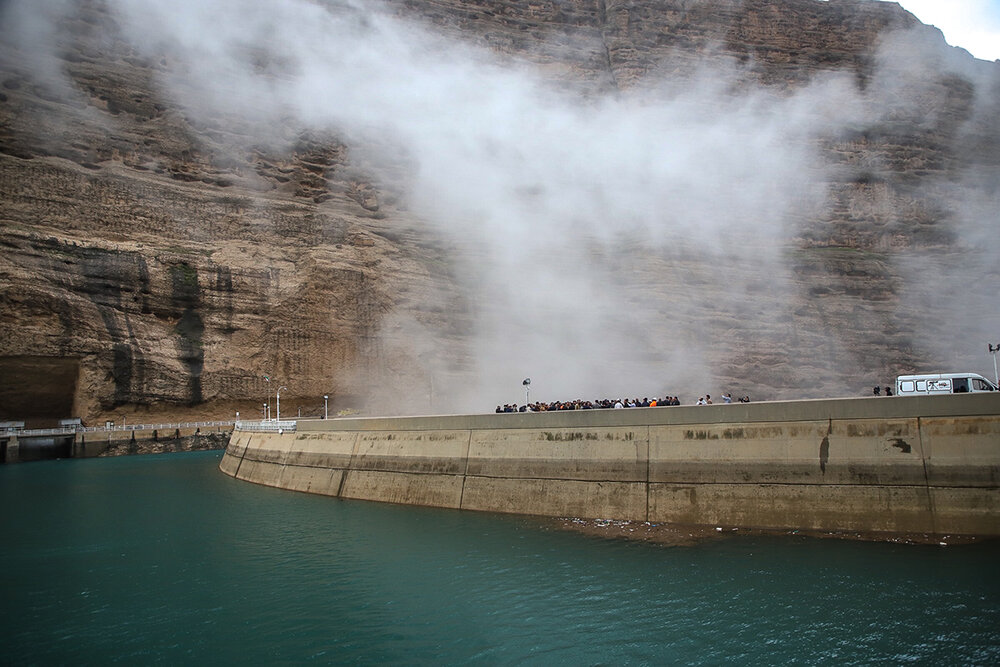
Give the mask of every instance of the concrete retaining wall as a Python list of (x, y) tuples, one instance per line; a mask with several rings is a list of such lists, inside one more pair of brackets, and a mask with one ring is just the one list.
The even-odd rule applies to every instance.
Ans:
[(509, 513), (762, 528), (1000, 535), (1000, 394), (952, 395), (518, 414), (299, 421), (295, 434), (235, 432), (219, 468), (236, 478), (277, 487), (346, 498)]
[[(72, 453), (73, 458), (87, 458), (100, 456), (112, 452), (123, 450), (133, 453), (156, 451), (160, 449), (167, 451), (190, 449), (202, 449), (200, 445), (183, 447), (179, 445), (190, 439), (197, 440), (204, 436), (229, 430), (228, 428), (214, 426), (203, 428), (199, 427), (100, 431), (77, 432), (73, 442)], [(150, 443), (163, 443), (159, 446)]]

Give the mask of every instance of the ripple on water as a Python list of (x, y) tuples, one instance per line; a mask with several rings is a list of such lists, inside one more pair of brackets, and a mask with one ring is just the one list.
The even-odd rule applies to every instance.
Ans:
[(216, 471), (218, 456), (197, 453), (157, 457), (69, 461), (0, 468), (0, 501), (19, 510), (2, 514), (0, 607), (6, 620), (4, 654), (10, 662), (301, 662), (306, 661), (414, 664), (452, 662), (513, 663), (846, 663), (897, 662), (1000, 663), (1000, 585), (995, 565), (1000, 549), (994, 544), (936, 548), (903, 545), (738, 535), (675, 546), (611, 540), (559, 531), (536, 519), (347, 501), (276, 490), (238, 482)]

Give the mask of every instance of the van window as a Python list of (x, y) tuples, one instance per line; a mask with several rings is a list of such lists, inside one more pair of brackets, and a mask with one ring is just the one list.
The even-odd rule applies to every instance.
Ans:
[(900, 384), (900, 392), (914, 392), (914, 381), (902, 381)]
[(969, 384), (969, 378), (955, 378), (953, 381), (953, 393), (966, 393), (970, 391)]
[(975, 391), (992, 391), (992, 386), (980, 379), (975, 378), (971, 381), (973, 382), (973, 387)]
[(918, 380), (916, 383), (916, 388), (918, 392), (923, 392), (927, 391), (927, 385), (926, 380)]

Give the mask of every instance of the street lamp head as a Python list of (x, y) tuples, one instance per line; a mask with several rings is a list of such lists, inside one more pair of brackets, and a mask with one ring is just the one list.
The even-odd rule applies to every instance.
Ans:
[(522, 385), (527, 386), (531, 384), (531, 382), (530, 378), (527, 378), (523, 380)]

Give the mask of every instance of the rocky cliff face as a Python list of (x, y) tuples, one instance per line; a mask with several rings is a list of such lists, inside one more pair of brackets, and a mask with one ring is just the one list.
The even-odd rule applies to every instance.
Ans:
[[(893, 3), (858, 0), (661, 0), (657, 2), (416, 0), (384, 6), (294, 2), (288, 12), (320, 12), (307, 24), (345, 29), (302, 50), (279, 48), (283, 15), (271, 17), (277, 31), (225, 42), (232, 74), (221, 75), (223, 57), (186, 59), (178, 26), (148, 20), (134, 2), (81, 1), (5, 7), (0, 52), (0, 318), (0, 418), (127, 415), (258, 416), (280, 386), (282, 414), (318, 415), (328, 394), (332, 411), (350, 407), (390, 413), (480, 408), (520, 399), (520, 377), (545, 370), (549, 400), (620, 393), (746, 393), (758, 398), (859, 394), (907, 369), (988, 368), (985, 341), (998, 330), (995, 223), (1000, 185), (1000, 65), (972, 60)], [(469, 65), (474, 75), (449, 87), (451, 69), (420, 85), (403, 120), (388, 117), (392, 77), (327, 81), (312, 72), (366, 71), (349, 34), (374, 39), (387, 24), (423, 35), (396, 66), (434, 52)], [(521, 90), (504, 76), (529, 71), (531, 85), (560, 100), (558, 117), (544, 104), (513, 132), (498, 132), (519, 110), (501, 108)], [(602, 153), (634, 136), (669, 137), (662, 152), (623, 158)], [(559, 135), (558, 123), (610, 110), (597, 136)], [(604, 219), (638, 218), (607, 238), (586, 220), (604, 203)], [(659, 157), (684, 144), (687, 163), (658, 181)], [(552, 136), (558, 169), (539, 171), (534, 144)], [(360, 88), (371, 106), (356, 117), (321, 115), (346, 106)], [(499, 219), (487, 188), (510, 177), (497, 198), (513, 212)], [(646, 114), (633, 133), (613, 127), (638, 107)], [(506, 90), (490, 108), (462, 100), (488, 97), (502, 80)], [(192, 50), (208, 49), (220, 27), (198, 32)], [(456, 170), (436, 159), (449, 151), (466, 151)], [(467, 108), (483, 116), (467, 139)], [(548, 294), (546, 285), (569, 275), (575, 281)], [(672, 113), (679, 118), (658, 136), (653, 128)], [(434, 117), (415, 131), (406, 124), (422, 114)], [(577, 189), (596, 201), (576, 210)], [(573, 231), (538, 231), (551, 221)], [(716, 123), (699, 122), (732, 105)]]

